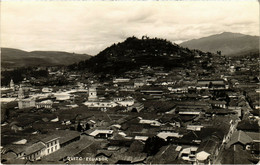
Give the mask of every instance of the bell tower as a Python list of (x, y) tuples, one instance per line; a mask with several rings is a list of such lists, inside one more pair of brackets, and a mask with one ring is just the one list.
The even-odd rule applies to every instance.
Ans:
[(11, 88), (14, 92), (15, 89), (15, 86), (13, 80), (14, 79), (11, 79), (10, 84), (10, 90)]
[(18, 99), (23, 99), (24, 97), (24, 93), (22, 87), (20, 86), (18, 93)]
[(89, 86), (88, 95), (88, 101), (98, 101), (97, 93), (96, 88), (96, 86), (91, 86), (90, 88)]

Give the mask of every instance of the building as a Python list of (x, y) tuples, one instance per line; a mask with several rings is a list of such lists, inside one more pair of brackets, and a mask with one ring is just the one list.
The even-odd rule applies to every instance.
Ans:
[(18, 99), (23, 99), (24, 97), (24, 92), (21, 86), (20, 87), (18, 93)]
[(23, 159), (26, 159), (32, 161), (39, 160), (43, 155), (45, 151), (45, 147), (46, 147), (44, 143), (42, 142), (38, 142), (32, 145), (27, 148), (26, 149), (23, 156)]
[(114, 78), (113, 81), (113, 83), (120, 83), (129, 82), (131, 80), (128, 78)]
[(70, 100), (72, 97), (72, 95), (68, 93), (64, 92), (59, 92), (61, 93), (56, 93), (55, 92), (54, 97), (56, 97), (56, 100), (59, 101)]
[(227, 102), (225, 101), (214, 100), (210, 100), (209, 102), (213, 107), (226, 108), (227, 106), (226, 107)]
[(134, 104), (129, 106), (128, 108), (127, 106), (127, 111), (130, 112), (128, 111), (135, 112), (139, 112), (143, 110), (144, 108), (144, 104), (140, 103), (134, 103)]
[(186, 148), (182, 149), (182, 150), (179, 155), (182, 159), (190, 162), (195, 162), (195, 154), (198, 148), (199, 147), (190, 147)]
[(209, 139), (202, 142), (199, 147), (197, 151), (196, 157), (195, 159), (196, 163), (194, 164), (212, 164), (215, 160), (219, 152), (219, 144), (220, 144), (218, 140), (213, 138), (211, 139)]
[(241, 148), (243, 150), (250, 146), (250, 145), (253, 141), (251, 137), (247, 135), (244, 131), (239, 130), (239, 131), (234, 132), (230, 139), (230, 141), (226, 144), (226, 148), (229, 148), (233, 146), (235, 150), (239, 148)]
[(139, 88), (145, 85), (147, 83), (144, 81), (140, 80), (136, 80), (134, 83), (134, 87), (137, 88)]
[(18, 154), (18, 158), (21, 159), (26, 159), (32, 161), (38, 160), (45, 156), (46, 156), (60, 149), (59, 139), (60, 138), (55, 135), (51, 136), (49, 136), (38, 141), (37, 142), (30, 145), (24, 149), (24, 150), (19, 153)]
[(196, 156), (196, 163), (194, 164), (199, 165), (210, 164), (210, 159), (209, 158), (210, 154), (204, 151), (201, 151), (197, 153)]
[(20, 86), (18, 93), (18, 100), (19, 98), (18, 103), (18, 108), (21, 109), (26, 108), (35, 107), (35, 98), (31, 97), (27, 98), (25, 98), (24, 92), (22, 87)]
[(173, 138), (180, 138), (184, 135), (180, 135), (179, 133), (172, 132), (162, 131), (164, 132), (159, 132), (157, 135), (158, 137), (166, 141), (167, 141)]
[(37, 102), (35, 104), (36, 108), (44, 108), (51, 109), (52, 107), (53, 101), (49, 100), (43, 100), (45, 101)]
[(27, 98), (25, 99), (20, 99), (18, 102), (18, 108), (21, 109), (35, 107), (36, 105), (35, 99), (33, 98)]
[(123, 99), (125, 100), (116, 101), (117, 104), (119, 104), (119, 106), (123, 106), (126, 107), (134, 105), (134, 100), (132, 99)]
[(84, 102), (83, 104), (89, 107), (94, 108), (101, 108), (105, 110), (107, 109), (105, 108), (112, 108), (116, 106), (117, 106), (119, 105), (115, 102), (111, 100), (109, 100), (103, 99), (103, 100), (98, 98), (97, 93), (96, 87), (94, 86), (90, 87), (89, 90), (88, 101)]
[(53, 91), (53, 89), (51, 88), (42, 88), (42, 92), (45, 93), (49, 93)]
[(168, 87), (168, 90), (172, 91), (170, 92), (173, 93), (188, 93), (188, 87)]
[(90, 87), (88, 91), (88, 95), (89, 93), (88, 97), (88, 101), (98, 101), (97, 90), (96, 92), (96, 87), (92, 86), (94, 87)]
[(155, 120), (141, 119), (141, 117), (139, 123), (142, 124), (148, 124), (152, 126), (161, 126), (161, 123), (159, 121)]
[(118, 104), (112, 101), (108, 100), (107, 101), (105, 100), (101, 101), (87, 101), (83, 104), (85, 105), (92, 108), (111, 108), (117, 106)]
[(95, 130), (93, 131), (88, 135), (93, 136), (99, 138), (108, 138), (112, 136), (113, 134), (113, 130)]
[(55, 135), (51, 136), (49, 136), (41, 140), (43, 143), (44, 141), (44, 143), (46, 147), (45, 146), (45, 151), (43, 155), (46, 156), (44, 155), (48, 155), (60, 149), (59, 137), (58, 137)]
[(11, 79), (10, 84), (10, 90), (11, 88), (14, 92), (15, 90), (15, 85), (13, 81), (13, 79)]
[(204, 89), (217, 90), (221, 90), (228, 89), (229, 87), (227, 83), (226, 84), (225, 80), (221, 79), (205, 80), (207, 79), (203, 80), (198, 80), (197, 83), (197, 90)]

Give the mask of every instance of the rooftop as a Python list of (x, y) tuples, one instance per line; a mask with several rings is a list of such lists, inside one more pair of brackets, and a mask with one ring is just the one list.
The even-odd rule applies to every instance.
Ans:
[(240, 130), (235, 132), (234, 132), (230, 140), (227, 144), (227, 147), (229, 147), (234, 144), (238, 142), (239, 142), (245, 145), (246, 144), (253, 142), (252, 138), (249, 136), (244, 132)]
[(38, 142), (34, 144), (33, 145), (28, 147), (27, 149), (26, 147), (25, 153), (26, 155), (30, 155), (31, 154), (39, 151), (44, 148), (45, 148), (45, 144), (42, 142)]

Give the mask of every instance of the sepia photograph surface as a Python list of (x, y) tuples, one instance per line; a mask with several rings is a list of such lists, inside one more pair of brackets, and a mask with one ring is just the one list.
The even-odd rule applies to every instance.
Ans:
[(1, 164), (192, 164), (196, 165), (227, 164), (260, 164), (260, 119), (259, 114), (260, 110), (259, 1), (255, 0), (139, 0), (29, 0), (1, 0), (0, 5), (1, 91)]

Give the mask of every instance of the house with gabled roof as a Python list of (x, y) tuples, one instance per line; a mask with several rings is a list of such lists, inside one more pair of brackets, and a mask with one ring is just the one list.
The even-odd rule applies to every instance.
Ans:
[(219, 141), (213, 136), (206, 140), (202, 141), (199, 146), (196, 155), (196, 163), (199, 164), (212, 164), (212, 163), (216, 158), (219, 152), (220, 141)]
[(94, 129), (96, 130), (91, 129), (93, 130), (88, 130), (87, 133), (88, 134), (91, 136), (98, 138), (107, 138), (112, 137), (114, 131), (113, 130), (105, 129)]
[(23, 159), (31, 160), (32, 161), (40, 159), (44, 154), (46, 147), (44, 143), (42, 142), (38, 142), (32, 145), (27, 148), (26, 149), (24, 152)]
[(226, 148), (230, 148), (230, 147), (234, 146), (234, 150), (237, 147), (244, 149), (253, 142), (253, 139), (249, 136), (243, 131), (239, 130), (239, 131), (234, 132), (232, 136), (231, 137), (230, 141), (227, 143)]

